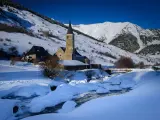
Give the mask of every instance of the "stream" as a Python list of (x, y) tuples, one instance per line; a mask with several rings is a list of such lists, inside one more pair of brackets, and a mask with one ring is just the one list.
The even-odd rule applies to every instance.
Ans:
[[(41, 114), (54, 113), (58, 113), (58, 110), (62, 108), (62, 107), (65, 102), (63, 102), (57, 105), (52, 107), (48, 107), (46, 108), (42, 111), (38, 113), (30, 113), (28, 109), (30, 109), (26, 107), (30, 102), (33, 98), (37, 97), (38, 96), (33, 96), (29, 98), (19, 97), (13, 97), (9, 96), (11, 97), (3, 97), (3, 99), (14, 99), (22, 101), (18, 104), (20, 107), (20, 109), (18, 113), (16, 114), (15, 119), (16, 120), (17, 120), (31, 116), (39, 115)], [(100, 98), (100, 97), (109, 96), (122, 94), (130, 91), (132, 89), (128, 88), (124, 88), (126, 89), (118, 90), (112, 90), (108, 93), (96, 93), (96, 91), (92, 91), (78, 95), (73, 98), (75, 99), (71, 99), (77, 103), (76, 107), (78, 107), (84, 103), (93, 99)]]

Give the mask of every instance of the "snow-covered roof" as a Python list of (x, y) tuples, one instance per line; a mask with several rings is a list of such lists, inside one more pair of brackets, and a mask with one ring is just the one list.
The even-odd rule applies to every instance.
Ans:
[(72, 66), (85, 65), (89, 65), (87, 64), (77, 60), (59, 60), (58, 63), (63, 65), (66, 66)]

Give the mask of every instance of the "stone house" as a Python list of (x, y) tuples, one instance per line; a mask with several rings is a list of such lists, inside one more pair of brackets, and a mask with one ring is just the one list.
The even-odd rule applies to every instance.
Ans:
[(39, 46), (33, 46), (24, 56), (22, 59), (22, 60), (30, 62), (36, 62), (34, 61), (38, 62), (41, 62), (46, 60), (50, 55), (43, 47)]

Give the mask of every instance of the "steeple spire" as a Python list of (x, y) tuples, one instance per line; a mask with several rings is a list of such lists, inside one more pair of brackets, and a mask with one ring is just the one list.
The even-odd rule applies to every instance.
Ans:
[(73, 34), (73, 31), (70, 20), (69, 22), (69, 26), (68, 29), (67, 34)]

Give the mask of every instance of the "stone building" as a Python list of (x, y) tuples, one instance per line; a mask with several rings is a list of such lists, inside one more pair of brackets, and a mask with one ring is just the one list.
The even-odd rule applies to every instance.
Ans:
[(39, 46), (33, 46), (24, 56), (22, 59), (22, 60), (30, 62), (36, 62), (34, 61), (38, 62), (45, 61), (50, 55), (43, 47)]
[(66, 47), (61, 47), (57, 50), (56, 54), (60, 61), (61, 60), (75, 60), (80, 61), (84, 63), (89, 63), (89, 59), (85, 56), (83, 56), (77, 52), (77, 50), (75, 48), (75, 42), (73, 30), (71, 24), (72, 23), (69, 23), (68, 32), (67, 30), (66, 39)]

